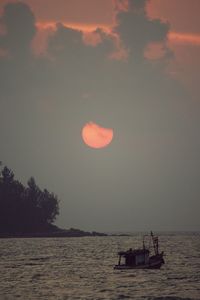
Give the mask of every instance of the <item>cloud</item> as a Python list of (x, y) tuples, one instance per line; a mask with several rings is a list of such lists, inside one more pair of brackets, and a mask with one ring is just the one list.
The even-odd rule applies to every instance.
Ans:
[(144, 57), (149, 60), (157, 60), (162, 59), (166, 56), (166, 52), (169, 50), (166, 48), (166, 44), (161, 42), (162, 43), (156, 42), (158, 43), (154, 42), (148, 44), (144, 51)]
[(169, 30), (169, 25), (157, 19), (155, 20), (150, 20), (147, 15), (145, 9), (145, 5), (147, 1), (143, 1), (129, 0), (129, 6), (128, 11), (122, 11), (117, 14), (117, 24), (115, 31), (119, 34), (122, 41), (132, 55), (131, 55), (134, 59), (134, 56), (143, 56), (144, 49), (148, 46), (149, 43), (153, 43), (164, 42), (167, 37)]
[(1, 47), (9, 51), (12, 56), (26, 56), (30, 51), (30, 44), (36, 32), (35, 21), (34, 15), (28, 6), (22, 3), (14, 3), (5, 5), (3, 14), (1, 18), (1, 22), (5, 29), (6, 33), (0, 37), (0, 43)]
[[(23, 1), (33, 10), (35, 16), (37, 31), (31, 44), (33, 52), (37, 55), (44, 55), (48, 56), (47, 52), (48, 44), (48, 37), (55, 33), (57, 22), (62, 23), (65, 27), (69, 27), (77, 30), (81, 30), (84, 34), (83, 38), (84, 42), (94, 46), (100, 42), (100, 38), (99, 34), (93, 33), (98, 28), (111, 34), (112, 28), (116, 26), (116, 14), (121, 11), (126, 14), (129, 6), (129, 14), (131, 10), (140, 16), (141, 23), (134, 18), (137, 24), (144, 26), (141, 30), (143, 33), (143, 44), (139, 45), (142, 41), (141, 37), (138, 37), (137, 34), (133, 35), (135, 53), (145, 53), (145, 57), (150, 60), (156, 62), (167, 58), (170, 65), (171, 61), (168, 58), (172, 59), (172, 52), (176, 53), (173, 57), (174, 63), (174, 69), (178, 66), (181, 60), (182, 68), (182, 75), (187, 80), (186, 66), (183, 59), (179, 57), (179, 62), (174, 60), (178, 57), (180, 52), (175, 45), (179, 44), (187, 48), (188, 55), (192, 55), (192, 46), (199, 46), (199, 17), (198, 13), (199, 9), (199, 1), (195, 0), (191, 1), (183, 0), (180, 7), (180, 0), (147, 0), (134, 0), (130, 1), (126, 0), (85, 0), (84, 2), (80, 0), (70, 1), (58, 0), (45, 0), (41, 2), (32, 0)], [(118, 59), (126, 60), (129, 52), (116, 38), (117, 28), (115, 34), (111, 36), (115, 45), (114, 52), (108, 55), (113, 59)], [(161, 35), (159, 40), (157, 32), (157, 38), (148, 42), (144, 40), (146, 35), (153, 37), (152, 33), (155, 29), (159, 31)], [(3, 6), (12, 0), (2, 0), (0, 4), (0, 14), (3, 14)], [(1, 40), (1, 57), (9, 54), (3, 48)], [(194, 67), (194, 77), (196, 73), (195, 66), (195, 59), (191, 62)], [(164, 39), (166, 37), (166, 30), (168, 30), (167, 43)], [(146, 24), (141, 19), (143, 14)], [(121, 33), (124, 40), (126, 33)], [(4, 28), (0, 26), (0, 33)], [(163, 25), (162, 30), (158, 23)], [(127, 42), (123, 41), (128, 49)], [(179, 68), (176, 72), (181, 72)], [(13, 0), (12, 3), (18, 2)], [(189, 44), (191, 48), (187, 47)], [(152, 25), (157, 22), (154, 26)]]

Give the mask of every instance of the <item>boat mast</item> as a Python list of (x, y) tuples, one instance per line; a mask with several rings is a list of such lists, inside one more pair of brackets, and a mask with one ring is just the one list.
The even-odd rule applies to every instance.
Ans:
[(151, 236), (152, 238), (153, 244), (155, 255), (158, 255), (159, 254), (158, 247), (159, 247), (158, 244), (158, 237), (154, 237), (152, 230), (151, 232)]

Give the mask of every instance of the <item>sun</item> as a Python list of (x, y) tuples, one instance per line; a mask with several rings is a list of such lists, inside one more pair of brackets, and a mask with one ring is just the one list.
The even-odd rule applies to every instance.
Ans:
[(88, 146), (96, 149), (101, 148), (103, 148), (109, 145), (111, 142), (113, 138), (113, 129), (107, 128), (102, 127), (92, 122), (88, 122), (90, 123), (85, 124), (83, 128), (82, 129), (82, 138), (86, 145), (88, 145)]

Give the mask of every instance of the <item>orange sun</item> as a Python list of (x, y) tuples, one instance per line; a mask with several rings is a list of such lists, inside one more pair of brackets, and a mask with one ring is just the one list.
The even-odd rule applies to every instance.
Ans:
[(82, 137), (85, 144), (93, 148), (102, 148), (108, 146), (111, 142), (113, 138), (113, 131), (112, 129), (100, 127), (100, 126), (92, 122), (89, 122), (83, 127), (82, 132)]

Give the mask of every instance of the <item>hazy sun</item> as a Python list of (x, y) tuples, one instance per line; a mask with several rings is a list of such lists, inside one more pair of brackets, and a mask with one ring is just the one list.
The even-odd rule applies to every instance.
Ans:
[(83, 127), (82, 132), (82, 136), (84, 143), (93, 148), (101, 148), (105, 147), (110, 144), (113, 138), (113, 129), (108, 128), (104, 128), (92, 122), (89, 122)]

